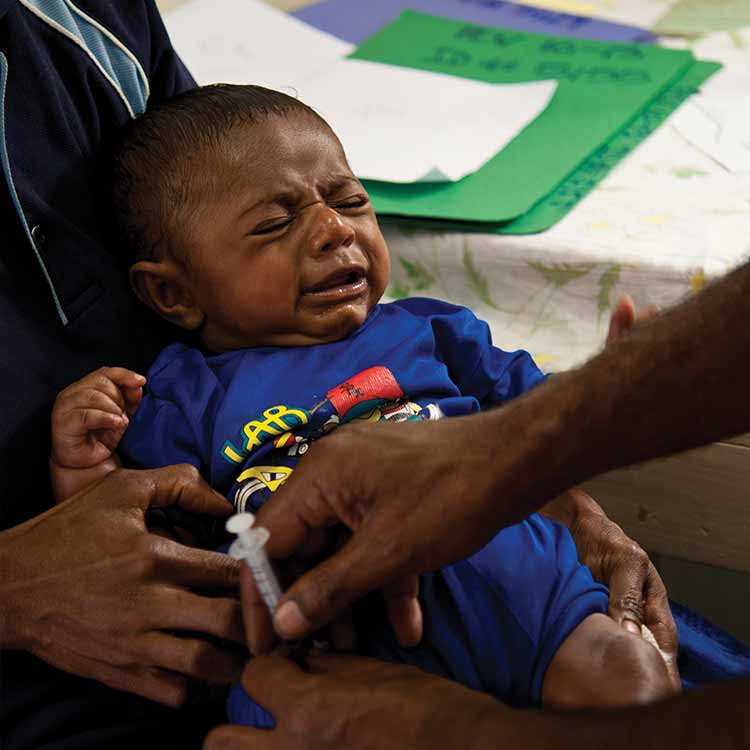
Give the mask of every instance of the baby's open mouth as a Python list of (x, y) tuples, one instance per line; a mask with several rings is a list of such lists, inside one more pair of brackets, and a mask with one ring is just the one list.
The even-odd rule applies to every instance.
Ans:
[(303, 290), (303, 294), (314, 294), (337, 293), (345, 294), (348, 292), (353, 291), (366, 284), (365, 273), (363, 269), (358, 268), (349, 270), (343, 269), (330, 274), (313, 286)]

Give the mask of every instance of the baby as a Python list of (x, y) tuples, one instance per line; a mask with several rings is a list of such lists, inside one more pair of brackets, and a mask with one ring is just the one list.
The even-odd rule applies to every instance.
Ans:
[[(288, 95), (253, 86), (220, 85), (192, 90), (154, 108), (128, 126), (116, 154), (112, 189), (116, 219), (129, 256), (131, 286), (144, 304), (188, 334), (188, 341), (167, 346), (148, 372), (148, 381), (132, 372), (110, 367), (71, 386), (59, 399), (53, 417), (53, 476), (59, 496), (65, 498), (116, 465), (115, 447), (129, 464), (144, 468), (189, 462), (240, 511), (257, 509), (286, 481), (312, 441), (348, 422), (429, 419), (467, 414), (505, 402), (545, 379), (526, 352), (505, 352), (492, 346), (488, 326), (464, 308), (425, 298), (379, 304), (389, 278), (389, 254), (366, 192), (350, 170), (342, 146), (328, 125), (310, 108)], [(503, 531), (481, 551), (460, 563), (421, 577), (420, 601), (424, 614), (424, 640), (414, 648), (404, 648), (393, 638), (381, 601), (371, 597), (355, 609), (359, 650), (380, 658), (411, 663), (517, 705), (595, 706), (654, 700), (671, 692), (667, 671), (658, 650), (607, 618), (607, 593), (579, 563), (570, 533), (557, 523), (535, 516)], [(229, 712), (235, 721), (264, 726), (265, 719), (237, 688)]]

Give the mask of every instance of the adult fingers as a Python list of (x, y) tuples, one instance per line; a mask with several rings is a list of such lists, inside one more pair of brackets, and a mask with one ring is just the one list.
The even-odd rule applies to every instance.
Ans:
[(651, 630), (664, 657), (671, 682), (677, 691), (682, 687), (677, 665), (678, 643), (678, 634), (676, 625), (672, 615), (666, 588), (654, 565), (650, 564), (649, 571), (645, 586), (644, 596), (645, 600), (644, 609), (645, 624)]
[(327, 534), (321, 534), (321, 530), (330, 527), (340, 520), (323, 495), (298, 485), (296, 472), (290, 478), (259, 511), (256, 518), (256, 525), (269, 529), (270, 537), (266, 547), (268, 554), (275, 559), (286, 558), (303, 550), (306, 556), (311, 556), (330, 540)]
[[(284, 638), (291, 640), (297, 639), (330, 622), (337, 613), (368, 591), (378, 587), (392, 576), (390, 561), (382, 558), (386, 549), (393, 551), (393, 544), (383, 542), (383, 536), (366, 530), (364, 503), (360, 499), (356, 508), (349, 506), (345, 499), (339, 498), (341, 507), (335, 508), (329, 503), (322, 485), (311, 481), (302, 486), (296, 472), (259, 512), (256, 523), (271, 531), (267, 549), (272, 558), (287, 558), (309, 547), (320, 535), (320, 531), (341, 523), (357, 532), (344, 546), (325, 561), (303, 575), (284, 595), (274, 617), (275, 630)], [(323, 462), (321, 470), (325, 476), (329, 473)]]
[(655, 304), (651, 304), (638, 311), (635, 318), (635, 322), (638, 323), (643, 322), (652, 318), (656, 316), (660, 311), (660, 307)]
[(79, 654), (57, 643), (50, 643), (45, 649), (36, 651), (36, 655), (64, 671), (100, 682), (114, 689), (135, 693), (143, 697), (176, 708), (184, 705), (187, 697), (187, 682), (184, 677), (154, 668), (132, 668), (125, 666), (117, 666)]
[(331, 621), (336, 614), (368, 592), (392, 580), (397, 572), (393, 568), (392, 544), (383, 541), (379, 535), (375, 535), (378, 543), (373, 543), (373, 533), (367, 534), (365, 525), (340, 550), (297, 580), (285, 593), (274, 615), (274, 626), (281, 637), (290, 640), (299, 639)]
[(123, 676), (123, 685), (119, 689), (138, 694), (148, 699), (176, 708), (180, 708), (186, 703), (188, 695), (188, 683), (185, 677), (167, 671), (155, 669), (138, 669), (126, 671)]
[(669, 605), (668, 594), (665, 586), (655, 567), (650, 563), (644, 590), (644, 613), (645, 623), (653, 633), (661, 649), (669, 653), (676, 654), (678, 646), (678, 638), (676, 626)]
[(398, 578), (387, 585), (383, 589), (387, 613), (399, 644), (403, 647), (408, 648), (416, 646), (422, 638), (423, 628), (423, 620), (421, 608), (418, 598), (419, 590), (419, 577), (415, 575), (409, 575)]
[[(339, 654), (313, 649), (306, 654), (306, 665), (311, 679), (324, 676), (334, 677), (336, 682), (349, 680), (374, 684), (379, 681), (377, 675), (393, 671), (396, 666), (373, 658), (348, 654)], [(422, 673), (416, 667), (407, 667), (406, 670), (412, 670), (413, 676)]]
[(257, 655), (270, 652), (276, 641), (276, 635), (274, 631), (270, 613), (257, 587), (253, 576), (247, 566), (243, 565), (240, 572), (240, 588), (243, 620), (247, 643), (252, 654)]
[(205, 597), (182, 589), (167, 587), (159, 587), (158, 596), (152, 604), (148, 620), (152, 627), (160, 629), (174, 629), (208, 634), (241, 644), (245, 643), (240, 603), (233, 599), (214, 597)]
[(281, 748), (283, 740), (278, 733), (244, 727), (229, 725), (224, 725), (215, 728), (208, 734), (203, 743), (203, 750), (274, 750), (274, 748)]
[(611, 315), (609, 328), (606, 340), (609, 343), (617, 339), (633, 326), (636, 318), (635, 304), (629, 295), (623, 295), (619, 300)]
[(280, 649), (273, 654), (261, 655), (250, 660), (243, 671), (242, 684), (249, 696), (274, 716), (280, 715), (287, 706), (295, 705), (297, 694), (303, 694), (310, 689), (314, 677), (305, 673), (299, 666), (286, 656), (286, 649)]
[(169, 539), (154, 541), (159, 572), (166, 576), (173, 582), (192, 587), (237, 588), (242, 563), (223, 553), (189, 547)]
[(164, 669), (203, 681), (229, 683), (236, 680), (241, 673), (245, 659), (242, 655), (233, 653), (197, 638), (184, 638), (156, 632), (142, 634), (136, 645), (139, 655), (147, 662)]
[[(331, 621), (327, 629), (327, 634), (337, 651), (346, 652), (354, 652), (356, 645), (356, 636), (353, 610), (351, 606), (347, 606), (337, 612)], [(334, 545), (326, 557), (343, 547), (351, 537), (351, 531), (344, 526), (339, 524), (332, 529), (334, 540)], [(319, 556), (317, 560), (325, 558)], [(307, 566), (306, 570), (311, 566)]]
[(141, 507), (144, 511), (150, 507), (162, 507), (176, 504), (191, 513), (225, 517), (232, 513), (232, 507), (222, 495), (210, 488), (200, 475), (196, 468), (188, 464), (182, 464), (152, 470), (130, 471), (123, 472), (124, 481), (132, 482), (134, 486), (140, 489), (139, 499)]
[(610, 591), (608, 615), (620, 626), (633, 633), (640, 634), (641, 626), (644, 622), (644, 607), (643, 594), (650, 563), (646, 553), (633, 542), (627, 555), (619, 556), (617, 563), (606, 581)]

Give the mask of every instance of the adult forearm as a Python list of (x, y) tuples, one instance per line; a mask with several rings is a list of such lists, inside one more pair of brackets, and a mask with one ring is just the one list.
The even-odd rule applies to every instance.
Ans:
[(273, 733), (238, 727), (220, 727), (207, 738), (205, 750), (246, 750), (268, 740), (268, 747), (335, 749), (364, 745), (370, 748), (403, 747), (436, 750), (461, 747), (470, 750), (496, 750), (507, 747), (522, 750), (635, 750), (662, 750), (666, 748), (727, 750), (750, 746), (750, 725), (746, 708), (750, 699), (750, 680), (718, 684), (657, 703), (603, 711), (592, 710), (563, 712), (511, 709), (488, 696), (410, 666), (396, 665), (348, 655), (309, 652), (307, 672), (281, 653), (256, 657), (247, 664), (242, 680), (246, 691), (276, 717), (277, 727)]
[(26, 597), (30, 571), (24, 556), (24, 541), (27, 535), (32, 532), (36, 522), (34, 519), (12, 529), (0, 532), (0, 649), (13, 649), (28, 647), (25, 619), (24, 601)]
[[(747, 396), (747, 373), (750, 367), (750, 265), (746, 265), (695, 297), (654, 320), (640, 326), (579, 369), (556, 376), (534, 392), (485, 417), (484, 430), (499, 436), (504, 445), (515, 437), (514, 455), (504, 461), (498, 476), (498, 497), (516, 496), (518, 519), (561, 491), (606, 470), (697, 446), (750, 428), (750, 400)], [(509, 459), (517, 470), (511, 481), (506, 472)]]
[(650, 323), (644, 325), (593, 360), (589, 371), (582, 367), (573, 381), (577, 387), (577, 413), (570, 428), (576, 436), (575, 443), (587, 444), (590, 460), (597, 461), (586, 474), (696, 446), (750, 429), (750, 400), (748, 396), (748, 372), (750, 368), (750, 265), (746, 265), (702, 293)]
[(554, 747), (558, 750), (579, 750), (584, 747), (600, 750), (662, 750), (666, 747), (678, 747), (682, 750), (700, 749), (725, 750), (750, 746), (750, 723), (746, 708), (750, 700), (750, 680), (744, 680), (714, 685), (655, 704), (610, 711), (587, 711), (564, 713), (544, 711), (512, 712), (502, 709), (485, 713), (483, 722), (478, 726), (473, 747), (477, 750), (495, 750), (500, 747), (518, 747), (527, 750)]

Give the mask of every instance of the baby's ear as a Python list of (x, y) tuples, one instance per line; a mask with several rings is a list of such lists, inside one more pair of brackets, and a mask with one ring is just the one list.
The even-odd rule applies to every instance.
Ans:
[(204, 314), (196, 302), (184, 271), (179, 265), (169, 259), (164, 261), (138, 261), (130, 269), (130, 283), (139, 299), (155, 312), (170, 322), (188, 330), (196, 330), (203, 324)]

